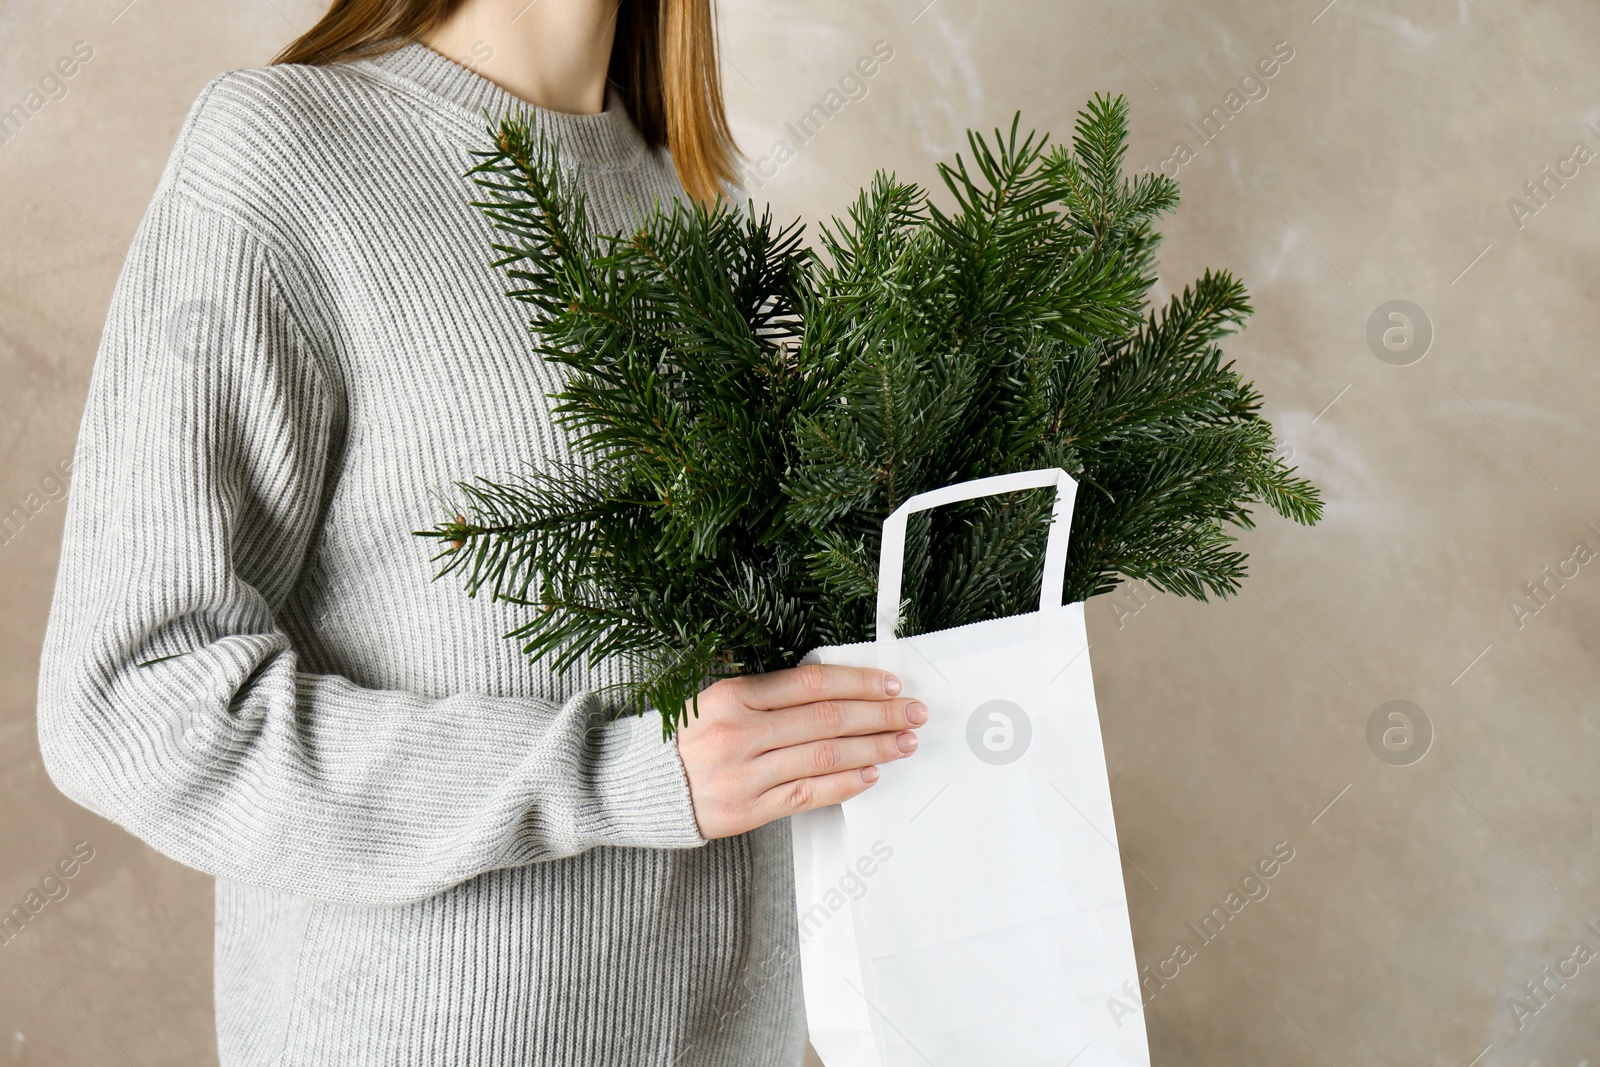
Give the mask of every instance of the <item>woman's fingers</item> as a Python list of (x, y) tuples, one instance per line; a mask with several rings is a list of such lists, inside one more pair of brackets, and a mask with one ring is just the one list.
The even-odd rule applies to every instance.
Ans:
[(927, 707), (913, 698), (901, 697), (889, 699), (865, 700), (823, 700), (797, 706), (772, 710), (765, 713), (760, 752), (836, 737), (898, 732), (918, 727), (927, 721)]
[(751, 770), (757, 788), (779, 786), (809, 777), (825, 776), (843, 770), (855, 770), (904, 758), (916, 750), (917, 740), (914, 732), (905, 730), (866, 735), (833, 737), (769, 751), (752, 761)]
[(699, 693), (699, 714), (684, 724), (675, 737), (701, 834), (708, 839), (736, 835), (798, 811), (836, 804), (862, 792), (878, 779), (877, 764), (905, 757), (916, 749), (913, 728), (927, 721), (927, 709), (919, 702), (900, 695), (901, 683), (893, 674), (878, 669), (819, 664), (717, 681)]
[(762, 824), (796, 813), (841, 803), (863, 792), (878, 780), (879, 772), (875, 766), (837, 771), (832, 773), (802, 778), (772, 787), (758, 797), (755, 806)]

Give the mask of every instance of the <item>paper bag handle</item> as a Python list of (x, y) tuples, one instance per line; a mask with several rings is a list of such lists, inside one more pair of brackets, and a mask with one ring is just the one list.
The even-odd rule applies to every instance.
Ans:
[(1053, 467), (970, 480), (910, 497), (884, 520), (880, 557), (876, 614), (876, 641), (893, 641), (899, 613), (907, 519), (911, 514), (947, 504), (1025, 489), (1055, 486), (1057, 490), (1046, 547), (1039, 605), (1041, 611), (1058, 606), (1062, 603), (1065, 564), (1077, 483), (1065, 470)]

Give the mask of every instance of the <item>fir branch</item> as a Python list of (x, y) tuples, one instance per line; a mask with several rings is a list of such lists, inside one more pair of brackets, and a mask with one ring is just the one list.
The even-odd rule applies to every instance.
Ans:
[[(668, 735), (695, 710), (696, 693), (712, 678), (791, 666), (811, 646), (871, 638), (883, 517), (913, 494), (977, 477), (1059, 465), (1079, 481), (1064, 584), (1066, 602), (1104, 593), (1128, 578), (1198, 600), (1236, 593), (1248, 563), (1234, 542), (1259, 504), (1302, 524), (1319, 520), (1319, 491), (1278, 457), (1259, 393), (1224, 357), (1220, 343), (1252, 314), (1244, 286), (1228, 272), (1210, 270), (1159, 309), (1149, 307), (1159, 217), (1178, 206), (1178, 185), (1162, 174), (1124, 176), (1129, 112), (1123, 97), (1095, 96), (1078, 115), (1070, 147), (1019, 127), (968, 136), (968, 151), (938, 169), (952, 206), (936, 206), (927, 190), (882, 172), (806, 248), (800, 223), (776, 227), (770, 212), (672, 201), (627, 233), (595, 233), (573, 170), (524, 116), (490, 127), (494, 148), (467, 174), (486, 194), (475, 202), (497, 229), (492, 268), (506, 272), (509, 296), (530, 306), (532, 353), (566, 371), (551, 409), (576, 458), (461, 484), (433, 530), (440, 570), (529, 612), (513, 634), (525, 655), (560, 673), (609, 661), (627, 678), (606, 688), (620, 713), (658, 710)], [(1051, 494), (1032, 492), (918, 513), (908, 524), (899, 632), (906, 635), (1027, 610), (1037, 604)]]

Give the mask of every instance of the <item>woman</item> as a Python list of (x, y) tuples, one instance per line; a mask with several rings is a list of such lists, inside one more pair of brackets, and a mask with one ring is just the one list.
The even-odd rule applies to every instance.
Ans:
[(870, 786), (879, 763), (909, 754), (926, 712), (881, 671), (794, 669), (708, 687), (697, 719), (666, 744), (653, 717), (610, 720), (592, 690), (621, 676), (610, 662), (557, 678), (529, 663), (501, 636), (519, 624), (518, 609), (431, 579), (430, 542), (411, 536), (440, 517), (435, 491), (485, 473), (568, 456), (545, 402), (557, 376), (530, 356), (520, 310), (490, 267), (492, 231), (462, 174), (487, 142), (484, 117), (527, 106), (578, 172), (599, 226), (617, 230), (660, 197), (735, 195), (708, 0), (342, 0), (272, 66), (219, 74), (193, 104), (119, 277), (91, 381), (40, 683), (40, 741), (47, 769), (62, 791), (180, 862), (216, 876), (216, 1013), (224, 1066), (798, 1065), (804, 1046), (786, 813), (838, 802)]

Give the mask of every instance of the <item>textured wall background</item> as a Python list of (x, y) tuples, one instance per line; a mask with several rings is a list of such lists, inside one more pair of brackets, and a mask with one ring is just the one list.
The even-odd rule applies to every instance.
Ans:
[[(928, 182), (969, 127), (1023, 122), (1062, 135), (1093, 91), (1125, 92), (1133, 103), (1132, 169), (1166, 166), (1185, 194), (1162, 254), (1163, 296), (1214, 265), (1245, 279), (1259, 312), (1228, 350), (1263, 389), (1283, 445), (1328, 494), (1327, 520), (1311, 531), (1273, 520), (1247, 537), (1253, 580), (1238, 599), (1206, 605), (1126, 591), (1090, 604), (1092, 647), (1140, 961), (1158, 967), (1182, 939), (1195, 953), (1142, 1009), (1157, 1065), (1380, 1065), (1578, 1067), (1600, 1063), (1600, 963), (1536, 1000), (1523, 989), (1585, 944), (1600, 951), (1596, 813), (1600, 748), (1600, 511), (1597, 367), (1600, 213), (1600, 10), (1589, 0), (1267, 0), (806, 3), (723, 0), (727, 84), (737, 133), (753, 164), (748, 184), (783, 216), (827, 217), (879, 166)], [(62, 517), (57, 464), (70, 453), (107, 301), (125, 249), (188, 106), (213, 72), (261, 64), (321, 11), (313, 0), (217, 5), (191, 0), (8, 3), (0, 11), (0, 111), (37, 89), (52, 99), (0, 143), (0, 512), (23, 503), (29, 517), (0, 544), (0, 806), (0, 910), (9, 910), (82, 841), (94, 855), (0, 956), (0, 1064), (211, 1063), (210, 883), (56, 795), (38, 761), (31, 702)], [(1293, 860), (1208, 944), (1188, 932), (1279, 841), (1294, 849)], [(892, 53), (805, 144), (788, 129), (877, 44)], [(1390, 700), (1413, 702), (1411, 746), (1368, 743), (1369, 719)], [(1369, 343), (1369, 321), (1391, 300), (1410, 301), (1409, 321), (1379, 319), (1398, 348)], [(82, 40), (93, 53), (59, 89), (43, 79)], [(1288, 58), (1270, 79), (1240, 83), (1275, 47)], [(1209, 140), (1190, 127), (1220, 106)]]

